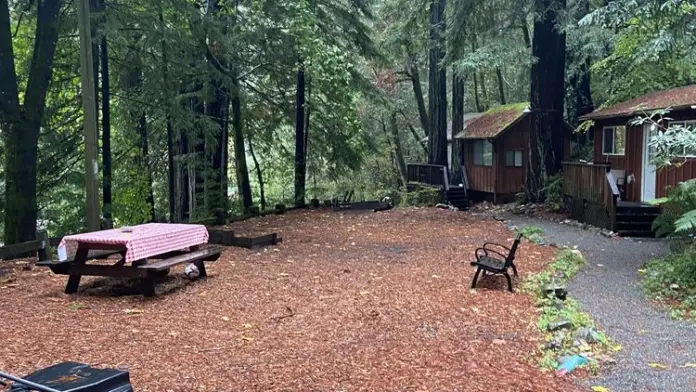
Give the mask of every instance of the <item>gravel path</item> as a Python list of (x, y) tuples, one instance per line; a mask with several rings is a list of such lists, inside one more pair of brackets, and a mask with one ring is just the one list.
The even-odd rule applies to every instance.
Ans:
[[(618, 364), (597, 379), (591, 380), (592, 385), (602, 385), (612, 392), (655, 391), (667, 391), (671, 392), (696, 391), (696, 368), (678, 368), (688, 362), (696, 363), (696, 328), (684, 322), (672, 320), (665, 310), (654, 307), (645, 298), (642, 292), (637, 271), (645, 261), (667, 252), (667, 245), (662, 241), (647, 239), (610, 239), (594, 233), (551, 221), (509, 215), (510, 220), (519, 227), (533, 225), (543, 228), (547, 239), (558, 244), (577, 245), (586, 257), (587, 264), (569, 285), (568, 289), (571, 296), (579, 301), (583, 309), (592, 315), (600, 327), (624, 347), (617, 355)], [(648, 363), (657, 363), (670, 366), (665, 370), (651, 368)]]

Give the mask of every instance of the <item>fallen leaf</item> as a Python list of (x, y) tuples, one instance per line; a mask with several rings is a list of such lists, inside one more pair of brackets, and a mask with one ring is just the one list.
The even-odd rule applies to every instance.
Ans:
[(360, 291), (360, 295), (364, 295), (363, 296), (370, 294), (370, 292), (368, 291)]
[(653, 368), (658, 369), (665, 369), (669, 367), (667, 366), (662, 364), (656, 363), (649, 363), (648, 365)]
[(222, 320), (228, 322), (226, 321), (230, 321), (230, 318), (226, 316), (224, 316), (223, 315)]
[(595, 392), (610, 392), (609, 389), (606, 388), (602, 386), (592, 386), (592, 391)]
[(253, 328), (254, 325), (249, 323), (246, 323), (242, 325), (243, 328), (248, 329)]
[(494, 339), (492, 342), (493, 344), (498, 345), (502, 345), (506, 344), (506, 341), (501, 339)]
[(250, 342), (254, 340), (254, 339), (250, 337), (242, 336), (241, 338), (242, 340)]

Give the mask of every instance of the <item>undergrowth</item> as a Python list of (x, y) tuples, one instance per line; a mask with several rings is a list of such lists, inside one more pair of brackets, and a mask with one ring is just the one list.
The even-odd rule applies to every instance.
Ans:
[[(541, 367), (549, 370), (557, 368), (561, 359), (565, 356), (577, 354), (586, 355), (590, 361), (588, 366), (591, 373), (597, 373), (600, 363), (607, 360), (607, 353), (621, 349), (616, 345), (602, 332), (595, 328), (593, 320), (588, 314), (581, 311), (577, 301), (567, 297), (564, 301), (557, 298), (555, 289), (563, 289), (565, 284), (579, 271), (585, 261), (581, 253), (574, 249), (563, 249), (558, 252), (553, 263), (548, 266), (546, 270), (527, 279), (523, 286), (524, 290), (533, 294), (540, 313), (537, 325), (544, 335), (545, 344), (541, 348), (541, 358), (539, 363)], [(551, 332), (549, 326), (560, 321), (568, 321), (570, 327)], [(592, 341), (589, 342), (578, 336), (588, 330), (592, 331)]]
[(535, 226), (525, 226), (519, 230), (523, 237), (536, 244), (545, 244), (544, 234), (545, 234), (543, 229), (539, 227)]
[(674, 254), (648, 262), (640, 272), (643, 278), (642, 282), (644, 290), (650, 298), (667, 305), (671, 308), (670, 314), (673, 318), (684, 319), (689, 319), (696, 322), (696, 253), (692, 251)]

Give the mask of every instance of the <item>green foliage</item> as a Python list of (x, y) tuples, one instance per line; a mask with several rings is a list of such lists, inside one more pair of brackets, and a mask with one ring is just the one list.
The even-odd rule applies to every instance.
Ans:
[(545, 199), (545, 203), (550, 207), (552, 211), (559, 211), (563, 209), (564, 205), (563, 180), (563, 176), (562, 173), (558, 173), (552, 176), (551, 176), (546, 179), (546, 183), (544, 187), (541, 191), (544, 195)]
[(672, 254), (666, 257), (648, 262), (641, 271), (643, 287), (647, 295), (654, 299), (665, 303), (672, 307), (672, 316), (676, 318), (691, 318), (696, 321), (696, 277), (696, 254), (692, 249), (685, 252)]
[(441, 202), (441, 195), (439, 189), (425, 185), (417, 184), (412, 184), (416, 187), (414, 190), (406, 192), (403, 201), (404, 205), (407, 206), (432, 207)]
[(653, 222), (653, 228), (658, 236), (680, 237), (684, 239), (692, 237), (696, 232), (696, 180), (689, 180), (679, 184), (675, 187), (670, 189), (666, 197), (654, 201), (662, 207), (662, 214)]
[(523, 237), (527, 238), (530, 241), (537, 244), (542, 244), (545, 242), (544, 237), (544, 231), (542, 228), (535, 226), (524, 226), (520, 231)]
[[(584, 257), (576, 250), (564, 249), (557, 253), (553, 263), (549, 265), (545, 271), (527, 278), (522, 288), (535, 296), (540, 315), (536, 325), (544, 334), (546, 342), (554, 342), (553, 347), (545, 345), (542, 350), (542, 356), (540, 360), (540, 366), (547, 369), (555, 369), (558, 365), (558, 359), (562, 356), (582, 353), (589, 351), (596, 353), (605, 353), (619, 349), (604, 333), (595, 329), (594, 322), (588, 314), (581, 311), (578, 302), (570, 298), (562, 302), (562, 306), (557, 306), (557, 300), (554, 294), (547, 292), (547, 287), (560, 287), (567, 283), (580, 269), (585, 262)], [(596, 342), (590, 344), (586, 342), (576, 345), (576, 331), (590, 326), (595, 332)], [(570, 321), (571, 329), (554, 333), (548, 332), (549, 326), (560, 320)], [(590, 363), (590, 367), (598, 364)]]

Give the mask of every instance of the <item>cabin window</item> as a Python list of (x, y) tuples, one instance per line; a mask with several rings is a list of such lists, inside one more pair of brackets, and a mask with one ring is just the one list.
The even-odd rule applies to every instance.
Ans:
[(603, 155), (619, 155), (623, 156), (625, 153), (625, 136), (626, 138), (625, 126), (614, 126), (610, 127), (603, 127)]
[(492, 166), (493, 159), (492, 158), (492, 144), (486, 140), (474, 140), (474, 165), (483, 166)]
[(506, 166), (509, 167), (521, 167), (523, 166), (522, 161), (523, 163), (523, 151), (521, 150), (512, 150), (506, 152)]
[[(696, 131), (696, 121), (671, 121), (668, 126), (678, 126), (694, 132)], [(681, 157), (688, 158), (696, 158), (696, 149), (692, 148), (686, 148), (685, 146), (683, 154), (682, 153)]]

